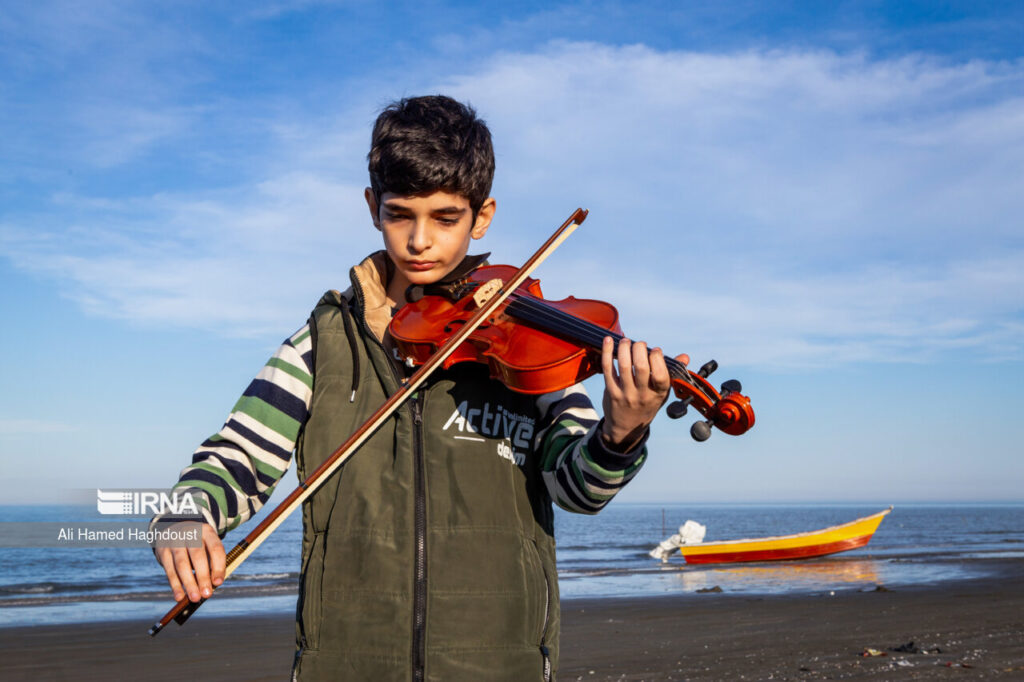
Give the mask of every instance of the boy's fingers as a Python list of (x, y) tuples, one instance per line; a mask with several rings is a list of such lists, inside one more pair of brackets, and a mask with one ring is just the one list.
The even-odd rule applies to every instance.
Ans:
[(602, 371), (605, 379), (606, 391), (613, 395), (618, 395), (619, 391), (619, 378), (615, 370), (614, 361), (614, 355), (615, 345), (612, 337), (605, 337), (603, 341), (602, 350)]
[(652, 388), (660, 393), (667, 391), (671, 384), (671, 378), (664, 357), (663, 352), (661, 348), (656, 347), (650, 351), (650, 380)]
[(207, 559), (206, 549), (205, 545), (194, 548), (187, 549), (195, 574), (196, 583), (203, 597), (208, 597), (212, 595), (212, 586), (210, 578), (210, 572), (209, 563)]
[(177, 575), (177, 572), (171, 550), (165, 548), (157, 551), (159, 552), (159, 560), (166, 573), (175, 600), (179, 601), (185, 596), (185, 592)]
[(226, 562), (226, 557), (223, 545), (215, 530), (207, 524), (203, 525), (203, 540), (209, 557), (212, 585), (217, 586), (222, 584), (225, 576)]
[(193, 572), (193, 567), (189, 551), (182, 548), (177, 548), (173, 550), (174, 554), (174, 563), (181, 586), (187, 594), (190, 600), (195, 602), (199, 601), (200, 597), (199, 592)]
[(639, 341), (631, 345), (632, 363), (634, 371), (634, 381), (638, 389), (644, 389), (648, 387), (650, 380), (651, 367), (648, 355), (648, 349), (645, 342)]
[(622, 338), (619, 343), (617, 349), (617, 354), (619, 381), (623, 395), (632, 395), (635, 384), (635, 379), (633, 373), (632, 350), (632, 342), (626, 338)]

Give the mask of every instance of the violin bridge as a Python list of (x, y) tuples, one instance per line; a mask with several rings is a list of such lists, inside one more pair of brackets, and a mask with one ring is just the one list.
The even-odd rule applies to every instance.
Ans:
[(473, 295), (473, 300), (477, 308), (481, 307), (495, 295), (500, 291), (504, 283), (501, 279), (495, 278), (479, 286)]

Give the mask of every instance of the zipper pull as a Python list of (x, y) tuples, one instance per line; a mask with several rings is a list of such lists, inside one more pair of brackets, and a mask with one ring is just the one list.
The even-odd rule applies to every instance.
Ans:
[(420, 402), (418, 396), (415, 396), (409, 400), (412, 409), (413, 415), (414, 423), (418, 426), (422, 425), (422, 416)]

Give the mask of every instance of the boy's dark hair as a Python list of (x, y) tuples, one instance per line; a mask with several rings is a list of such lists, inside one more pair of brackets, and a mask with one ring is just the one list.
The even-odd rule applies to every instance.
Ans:
[(390, 192), (401, 195), (412, 195), (442, 190), (466, 197), (475, 215), (490, 193), (495, 164), (490, 132), (484, 121), (477, 117), (474, 109), (447, 96), (437, 95), (402, 99), (387, 106), (378, 116), (373, 129), (371, 147), (368, 157), (371, 188), (379, 205), (383, 193)]

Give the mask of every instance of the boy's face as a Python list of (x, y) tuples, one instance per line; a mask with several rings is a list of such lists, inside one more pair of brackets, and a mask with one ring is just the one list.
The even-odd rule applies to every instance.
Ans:
[(475, 221), (468, 199), (460, 195), (441, 191), (421, 195), (405, 196), (389, 193), (383, 193), (378, 207), (371, 188), (366, 188), (365, 196), (374, 224), (383, 234), (386, 251), (395, 266), (395, 274), (388, 286), (388, 295), (399, 304), (403, 304), (405, 289), (412, 284), (424, 285), (439, 281), (459, 264), (467, 253), (471, 240), (484, 237), (495, 211), (495, 200), (489, 197), (478, 212)]

